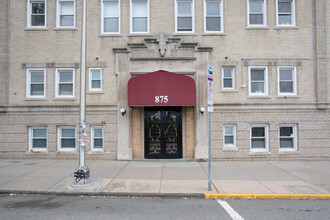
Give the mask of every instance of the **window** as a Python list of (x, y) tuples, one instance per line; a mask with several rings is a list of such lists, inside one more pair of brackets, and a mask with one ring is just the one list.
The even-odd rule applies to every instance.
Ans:
[(222, 16), (222, 1), (220, 0), (205, 0), (204, 11), (205, 17), (204, 24), (205, 32), (222, 32), (223, 30), (222, 25), (223, 27)]
[(58, 132), (58, 141), (59, 139), (58, 146), (58, 150), (63, 151), (71, 151), (76, 149), (76, 132), (75, 127), (59, 127)]
[(267, 67), (249, 67), (249, 75), (250, 85), (249, 94), (252, 95), (268, 95), (268, 84)]
[(279, 148), (280, 150), (289, 151), (295, 151), (297, 150), (296, 125), (280, 125), (279, 130)]
[(101, 91), (102, 89), (102, 69), (98, 68), (91, 68), (89, 74), (89, 90), (92, 91)]
[(92, 141), (91, 139), (92, 150), (103, 150), (103, 128), (101, 127), (92, 127)]
[(294, 67), (278, 67), (278, 94), (281, 95), (296, 95), (296, 68)]
[(29, 130), (29, 150), (32, 151), (46, 151), (47, 149), (47, 129), (44, 127), (30, 127)]
[(236, 147), (236, 126), (234, 125), (224, 125), (223, 129), (224, 133), (223, 136), (224, 134), (223, 140), (224, 138), (224, 147), (232, 147), (232, 148)]
[(27, 69), (27, 98), (45, 98), (45, 85), (46, 79), (45, 74), (46, 70), (44, 69)]
[(29, 0), (28, 3), (28, 20), (27, 18), (28, 23), (28, 27), (46, 27), (46, 4), (45, 0)]
[(102, 3), (102, 9), (101, 7), (102, 13), (102, 22), (101, 20), (102, 26), (102, 33), (110, 33), (114, 34), (116, 33), (120, 33), (120, 1), (116, 0), (103, 0)]
[(265, 26), (266, 24), (266, 4), (264, 0), (248, 0), (248, 26)]
[(65, 98), (70, 97), (74, 97), (74, 77), (75, 79), (74, 73), (74, 69), (57, 69), (56, 80), (56, 97), (63, 97)]
[(225, 89), (234, 89), (235, 87), (234, 68), (232, 67), (223, 67), (222, 70), (222, 88)]
[(277, 0), (277, 25), (280, 26), (295, 26), (295, 4), (294, 0)]
[(251, 151), (268, 151), (269, 147), (268, 146), (268, 125), (252, 125), (251, 128)]
[(131, 33), (148, 33), (149, 31), (149, 0), (131, 0)]
[(58, 0), (57, 3), (57, 27), (63, 27), (67, 28), (68, 27), (70, 28), (75, 27), (75, 1), (69, 0)]
[(175, 21), (176, 27), (176, 32), (194, 32), (194, 11), (193, 0), (177, 0), (176, 3), (176, 23)]

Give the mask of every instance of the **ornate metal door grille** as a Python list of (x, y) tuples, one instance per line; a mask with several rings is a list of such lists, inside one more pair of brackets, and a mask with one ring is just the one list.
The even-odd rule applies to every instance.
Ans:
[(181, 112), (181, 108), (145, 108), (145, 158), (150, 159), (161, 159), (178, 158), (182, 158), (182, 135)]

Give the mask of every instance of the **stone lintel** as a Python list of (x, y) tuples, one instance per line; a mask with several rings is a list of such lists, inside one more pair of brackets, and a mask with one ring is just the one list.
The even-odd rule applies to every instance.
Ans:
[(113, 52), (116, 53), (130, 53), (130, 51), (126, 48), (113, 48)]
[(198, 47), (197, 50), (199, 52), (211, 52), (213, 48), (211, 47)]
[(166, 60), (196, 60), (196, 57), (144, 57), (142, 58), (130, 58), (131, 61), (149, 61)]

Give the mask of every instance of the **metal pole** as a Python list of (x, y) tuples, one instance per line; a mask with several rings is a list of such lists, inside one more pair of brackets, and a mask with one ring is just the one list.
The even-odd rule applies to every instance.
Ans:
[(80, 151), (80, 166), (83, 167), (85, 166), (84, 155), (85, 151), (85, 147), (83, 141), (84, 137), (83, 136), (83, 124), (86, 119), (85, 115), (86, 113), (86, 84), (86, 55), (86, 0), (84, 0), (83, 3), (83, 11), (82, 28), (81, 49), (81, 66), (80, 93), (80, 124), (81, 128)]
[(87, 1), (83, 0), (82, 24), (81, 45), (81, 58), (80, 69), (81, 73), (80, 76), (80, 120), (79, 124), (80, 126), (80, 137), (79, 144), (80, 142), (79, 151), (79, 167), (75, 170), (74, 175), (74, 183), (79, 185), (86, 184), (90, 182), (89, 173), (89, 168), (85, 164), (85, 156), (86, 134), (86, 22), (87, 18), (86, 15)]
[(208, 112), (209, 122), (209, 141), (208, 152), (209, 156), (208, 161), (208, 191), (211, 191), (212, 190), (211, 185), (211, 112)]

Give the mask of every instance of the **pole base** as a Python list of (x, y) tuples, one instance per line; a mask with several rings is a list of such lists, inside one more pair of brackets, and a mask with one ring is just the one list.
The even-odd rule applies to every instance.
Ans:
[(74, 172), (74, 179), (73, 184), (76, 185), (84, 185), (90, 183), (90, 172), (88, 167), (86, 166), (82, 167), (78, 167)]

